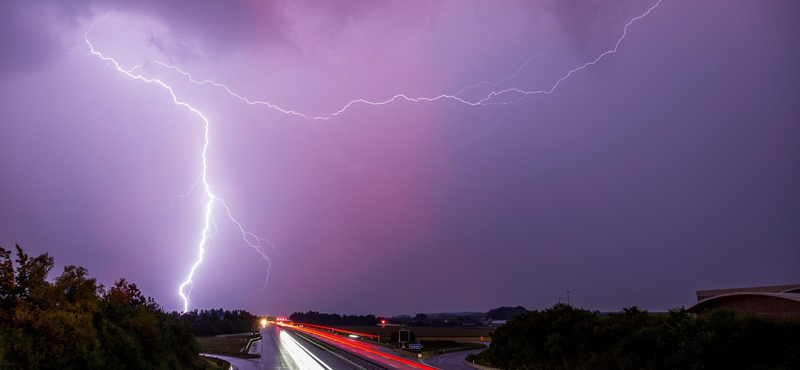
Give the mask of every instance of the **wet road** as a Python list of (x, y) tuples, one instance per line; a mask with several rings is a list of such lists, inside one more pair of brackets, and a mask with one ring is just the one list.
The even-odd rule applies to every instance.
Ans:
[(289, 330), (272, 325), (261, 329), (262, 339), (254, 343), (255, 349), (251, 351), (260, 354), (261, 358), (246, 359), (226, 356), (213, 356), (230, 362), (235, 370), (352, 370), (353, 368), (347, 360), (339, 357), (333, 352), (320, 348), (300, 338)]
[(250, 353), (260, 354), (261, 358), (246, 359), (223, 356), (214, 356), (230, 362), (235, 370), (281, 370), (285, 369), (296, 370), (340, 370), (377, 369), (356, 358), (364, 359), (385, 369), (400, 370), (472, 370), (462, 363), (466, 355), (480, 350), (444, 354), (423, 360), (402, 358), (384, 351), (391, 351), (376, 345), (306, 329), (270, 325), (261, 329), (262, 339), (254, 343)]

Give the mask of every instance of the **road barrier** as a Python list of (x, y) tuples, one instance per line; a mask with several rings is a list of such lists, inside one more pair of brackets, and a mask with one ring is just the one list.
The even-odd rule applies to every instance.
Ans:
[(500, 370), (500, 369), (489, 367), (477, 364), (475, 364), (466, 360), (464, 360), (464, 364), (467, 366), (477, 370)]

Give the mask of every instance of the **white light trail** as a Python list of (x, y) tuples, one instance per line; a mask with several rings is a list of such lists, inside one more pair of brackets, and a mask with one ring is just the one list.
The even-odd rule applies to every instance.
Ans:
[(312, 353), (302, 346), (284, 330), (280, 330), (279, 338), (281, 347), (285, 349), (295, 363), (301, 368), (305, 370), (333, 370)]

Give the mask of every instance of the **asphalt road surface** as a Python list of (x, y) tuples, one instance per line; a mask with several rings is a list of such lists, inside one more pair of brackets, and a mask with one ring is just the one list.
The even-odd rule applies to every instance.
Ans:
[(261, 329), (262, 339), (254, 344), (256, 348), (256, 353), (260, 354), (261, 358), (246, 359), (224, 356), (212, 356), (229, 361), (236, 370), (355, 370), (348, 361), (337, 356), (332, 352), (325, 350), (305, 341), (289, 330), (272, 325)]
[(444, 370), (474, 370), (473, 368), (469, 367), (463, 363), (468, 354), (475, 354), (484, 350), (482, 349), (475, 349), (477, 350), (454, 352), (443, 354), (427, 358), (421, 361), (426, 365)]
[[(469, 351), (444, 354), (423, 360), (400, 358), (395, 355), (383, 352), (380, 346), (308, 330), (304, 331), (293, 328), (270, 325), (261, 329), (262, 339), (254, 344), (255, 348), (251, 351), (260, 354), (261, 358), (247, 359), (223, 356), (214, 356), (230, 362), (236, 370), (281, 370), (285, 369), (310, 370), (372, 370), (381, 368), (395, 370), (473, 370), (462, 363)], [(358, 357), (381, 367), (374, 367), (356, 358)]]

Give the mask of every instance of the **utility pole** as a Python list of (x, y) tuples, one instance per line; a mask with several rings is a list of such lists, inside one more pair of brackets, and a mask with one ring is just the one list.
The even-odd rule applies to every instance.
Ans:
[(567, 297), (568, 303), (566, 304), (571, 305), (570, 302), (570, 292), (572, 292), (568, 290), (567, 293)]

